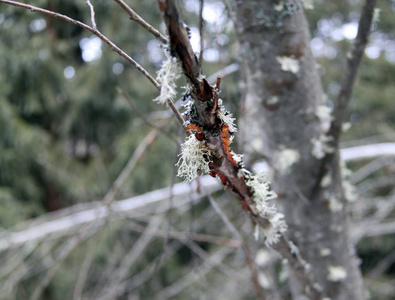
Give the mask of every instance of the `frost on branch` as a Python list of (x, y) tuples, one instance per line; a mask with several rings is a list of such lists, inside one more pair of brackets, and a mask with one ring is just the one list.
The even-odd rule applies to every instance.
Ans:
[(176, 86), (175, 81), (180, 77), (181, 73), (181, 69), (176, 59), (166, 52), (166, 59), (163, 63), (161, 69), (157, 73), (157, 81), (161, 84), (160, 95), (154, 99), (155, 102), (159, 102), (161, 104), (166, 104), (167, 100), (175, 97), (177, 93), (176, 90)]
[(269, 202), (277, 197), (277, 196), (274, 192), (270, 190), (269, 183), (266, 178), (263, 174), (258, 174), (247, 179), (246, 180), (246, 184), (252, 188), (253, 192), (253, 199), (255, 203), (255, 206), (260, 216), (268, 221), (268, 225), (264, 228), (260, 229), (265, 238), (265, 243), (269, 246), (273, 244), (278, 242), (282, 234), (286, 231), (287, 227), (284, 219), (284, 215), (278, 212), (274, 205)]
[(197, 140), (197, 139), (193, 133), (187, 139), (181, 146), (181, 151), (180, 158), (176, 165), (178, 167), (178, 171), (177, 176), (184, 177), (185, 181), (190, 182), (198, 176), (198, 172), (199, 170), (207, 174), (210, 170), (209, 167), (209, 163), (210, 149), (201, 141)]

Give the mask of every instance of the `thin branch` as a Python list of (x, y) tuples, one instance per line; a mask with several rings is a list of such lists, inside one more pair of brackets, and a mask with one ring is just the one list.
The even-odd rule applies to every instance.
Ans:
[(91, 3), (90, 0), (86, 0), (86, 4), (89, 6), (91, 19), (92, 26), (94, 30), (97, 30), (97, 27), (95, 19), (95, 14), (94, 7)]
[(30, 10), (32, 12), (38, 12), (56, 18), (61, 19), (65, 21), (80, 27), (89, 31), (98, 37), (103, 41), (110, 46), (110, 48), (136, 67), (157, 89), (161, 89), (159, 83), (138, 63), (126, 53), (104, 35), (99, 31), (88, 25), (80, 21), (73, 19), (68, 16), (45, 9), (15, 1), (9, 0), (0, 0), (0, 3), (4, 3), (18, 7)]
[(239, 241), (242, 249), (245, 255), (250, 269), (254, 287), (256, 292), (260, 297), (262, 299), (266, 299), (267, 297), (265, 289), (259, 284), (258, 275), (258, 271), (257, 266), (254, 260), (251, 256), (251, 252), (244, 242), (240, 234), (230, 221), (225, 214), (218, 205), (212, 195), (208, 193), (208, 198), (212, 206), (216, 212), (220, 217), (225, 224), (232, 233)]
[(204, 49), (204, 21), (203, 16), (204, 0), (200, 0), (199, 19), (199, 26), (200, 44), (200, 49), (198, 61), (200, 70), (201, 72), (202, 67), (203, 53)]
[(117, 178), (114, 182), (111, 188), (104, 197), (103, 202), (104, 204), (108, 205), (114, 201), (118, 194), (120, 190), (133, 170), (137, 163), (143, 156), (146, 152), (147, 148), (153, 143), (157, 136), (159, 132), (157, 129), (152, 129), (149, 133), (139, 145), (136, 149), (133, 154), (128, 161), (126, 165)]
[[(16, 1), (8, 0), (0, 0), (0, 3), (4, 3), (23, 8), (28, 9), (33, 12), (39, 12), (52, 17), (61, 19), (65, 21), (85, 29), (91, 32), (98, 37), (103, 41), (110, 46), (110, 48), (135, 66), (156, 88), (160, 90), (160, 84), (138, 63), (131, 57), (127, 54), (98, 30), (84, 23), (77, 20), (71, 18), (65, 15), (48, 10), (31, 5), (22, 3)], [(171, 99), (168, 99), (167, 102), (173, 112), (183, 127), (184, 120), (181, 114), (175, 106)]]
[(147, 22), (140, 16), (129, 6), (122, 0), (113, 0), (116, 2), (127, 12), (132, 20), (136, 22), (140, 25), (147, 30), (157, 38), (164, 44), (167, 44), (168, 42), (167, 38), (164, 36), (155, 28)]
[(143, 121), (145, 123), (149, 126), (159, 131), (166, 136), (171, 140), (178, 144), (178, 140), (172, 135), (171, 135), (163, 129), (163, 128), (165, 124), (157, 125), (153, 123), (149, 120), (146, 117), (140, 110), (137, 105), (133, 102), (131, 98), (127, 96), (125, 92), (119, 87), (115, 88), (119, 94), (126, 100), (131, 107), (139, 116)]
[[(158, 229), (154, 231), (152, 230), (146, 233), (154, 236), (166, 238), (167, 237), (179, 240), (186, 241), (190, 239), (194, 241), (210, 243), (233, 248), (239, 248), (241, 244), (240, 241), (224, 238), (220, 236), (216, 236), (204, 234), (196, 233), (195, 232), (187, 234), (183, 232), (171, 230), (162, 230)], [(125, 225), (131, 230), (142, 233), (146, 230), (146, 227), (130, 221), (129, 225)]]
[[(351, 96), (357, 72), (361, 62), (365, 48), (367, 44), (372, 22), (375, 4), (376, 0), (365, 0), (358, 26), (358, 32), (350, 53), (348, 55), (347, 65), (341, 82), (341, 86), (333, 112), (333, 119), (328, 134), (326, 134), (332, 138), (332, 147), (337, 150), (342, 129), (342, 125), (344, 121), (347, 109)], [(328, 166), (334, 161), (337, 156), (337, 152), (336, 150), (332, 153), (327, 153), (321, 162), (319, 173), (310, 198), (313, 199), (320, 189), (320, 185), (323, 178), (329, 169)]]

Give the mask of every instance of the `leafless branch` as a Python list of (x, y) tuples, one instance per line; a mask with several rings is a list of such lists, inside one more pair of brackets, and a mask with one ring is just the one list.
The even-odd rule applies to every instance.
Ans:
[(250, 269), (254, 287), (256, 292), (262, 299), (266, 299), (267, 293), (259, 283), (258, 278), (258, 271), (257, 266), (254, 260), (251, 256), (251, 251), (244, 242), (241, 236), (237, 230), (230, 221), (225, 214), (218, 205), (210, 193), (208, 196), (210, 203), (227, 227), (238, 240), (239, 240), (247, 261)]
[[(33, 12), (39, 12), (52, 17), (61, 19), (65, 21), (80, 27), (87, 30), (91, 32), (98, 37), (103, 41), (110, 46), (110, 48), (136, 67), (136, 69), (142, 73), (156, 88), (160, 90), (160, 84), (138, 63), (131, 57), (121, 49), (114, 43), (99, 31), (96, 29), (80, 21), (71, 18), (65, 15), (31, 5), (15, 1), (9, 0), (0, 0), (0, 3), (4, 3), (23, 8), (27, 9)], [(184, 124), (183, 118), (178, 110), (175, 106), (171, 99), (168, 99), (167, 102), (173, 112), (182, 125)]]
[(91, 3), (90, 0), (86, 0), (86, 4), (89, 6), (91, 19), (92, 27), (95, 30), (97, 30), (97, 27), (95, 18), (95, 14), (94, 7)]
[(111, 189), (108, 191), (103, 200), (104, 204), (108, 205), (114, 201), (117, 196), (119, 191), (125, 183), (127, 179), (133, 170), (137, 163), (143, 156), (150, 145), (152, 145), (158, 134), (158, 130), (153, 128), (149, 133), (139, 145), (136, 149), (133, 154), (129, 159), (126, 165), (117, 178), (113, 183)]
[[(333, 119), (328, 134), (332, 139), (332, 146), (334, 149), (338, 149), (339, 140), (341, 133), (342, 126), (351, 96), (357, 72), (361, 62), (365, 48), (367, 44), (372, 23), (374, 8), (376, 0), (365, 0), (358, 26), (358, 32), (350, 53), (348, 55), (347, 65), (341, 82), (341, 86), (335, 105), (333, 112)], [(322, 160), (319, 174), (318, 175), (316, 183), (313, 189), (313, 197), (319, 191), (319, 187), (322, 180), (329, 168), (327, 166), (336, 158), (337, 150), (332, 153), (327, 153)]]
[(132, 20), (136, 22), (151, 33), (157, 38), (164, 44), (167, 44), (168, 42), (167, 38), (160, 33), (160, 32), (147, 22), (139, 15), (129, 6), (122, 0), (113, 0), (116, 2), (127, 12)]
[(204, 47), (204, 21), (203, 16), (204, 0), (200, 0), (199, 19), (199, 26), (200, 44), (200, 49), (198, 61), (200, 70), (201, 70), (202, 66), (203, 55)]

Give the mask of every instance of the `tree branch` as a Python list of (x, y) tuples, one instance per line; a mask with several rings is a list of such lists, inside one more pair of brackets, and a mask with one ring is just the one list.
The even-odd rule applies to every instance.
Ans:
[[(347, 64), (343, 77), (341, 81), (341, 86), (333, 112), (333, 119), (328, 133), (327, 134), (332, 140), (332, 149), (338, 149), (339, 140), (341, 133), (342, 126), (345, 116), (347, 107), (350, 100), (356, 76), (365, 48), (367, 44), (373, 17), (374, 9), (376, 0), (366, 0), (362, 10), (362, 12), (358, 27), (358, 33), (351, 50), (348, 55)], [(327, 155), (322, 159), (320, 168), (316, 183), (312, 191), (312, 196), (309, 198), (314, 198), (320, 189), (320, 185), (323, 178), (329, 169), (328, 167), (335, 158), (337, 154), (337, 150), (333, 151), (335, 152), (325, 154)]]
[(168, 42), (167, 38), (164, 36), (155, 28), (147, 22), (140, 16), (129, 6), (122, 0), (113, 0), (116, 2), (127, 12), (132, 20), (136, 22), (151, 33), (152, 34), (164, 44), (167, 44)]

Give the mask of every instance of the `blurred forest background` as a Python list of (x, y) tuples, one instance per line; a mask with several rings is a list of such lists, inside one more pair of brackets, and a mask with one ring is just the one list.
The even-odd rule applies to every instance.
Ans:
[[(167, 108), (152, 101), (159, 93), (140, 73), (91, 33), (63, 21), (0, 3), (0, 299), (254, 299), (255, 295), (240, 240), (228, 228), (212, 207), (207, 197), (200, 197), (193, 191), (181, 197), (172, 196), (168, 187), (183, 180), (175, 176), (175, 164), (183, 136), (179, 125)], [(348, 178), (355, 188), (355, 201), (349, 205), (358, 253), (367, 288), (372, 299), (395, 299), (395, 157), (387, 156), (367, 160), (350, 162), (348, 166), (353, 172)], [(341, 148), (395, 141), (395, 34), (394, 1), (382, 0), (376, 4), (381, 11), (376, 20), (359, 73), (348, 116), (351, 127), (343, 136)], [(342, 69), (352, 40), (356, 36), (361, 0), (331, 1), (315, 0), (314, 9), (306, 11), (312, 36), (311, 47), (317, 61), (329, 103), (338, 92)], [(7, 235), (11, 232), (22, 231), (55, 219), (91, 208), (104, 198), (134, 152), (142, 143), (147, 146), (115, 199), (124, 199), (162, 188), (166, 200), (122, 213), (115, 213), (94, 226), (84, 225), (69, 231), (7, 246)], [(239, 104), (237, 62), (237, 47), (234, 28), (223, 1), (204, 0), (203, 70), (208, 76), (228, 66), (234, 71), (223, 78), (221, 95), (226, 107), (239, 117), (243, 109)], [(98, 29), (153, 74), (159, 69), (164, 58), (160, 43), (149, 33), (136, 24), (113, 0), (93, 0)], [(289, 297), (286, 269), (278, 256), (254, 241), (253, 228), (234, 195), (218, 188), (212, 196), (240, 233), (264, 273), (275, 274), (275, 283), (262, 275), (260, 284), (275, 285), (283, 299)], [(62, 13), (90, 24), (89, 8), (83, 0), (35, 0), (28, 3)], [(191, 41), (196, 52), (200, 49), (199, 25), (199, 0), (178, 1), (184, 20), (191, 29)], [(128, 4), (148, 22), (165, 33), (156, 1), (127, 0)], [(153, 129), (151, 123), (165, 127), (152, 142), (145, 138)], [(234, 150), (239, 150), (236, 136)], [(255, 163), (253, 155), (248, 163)]]

